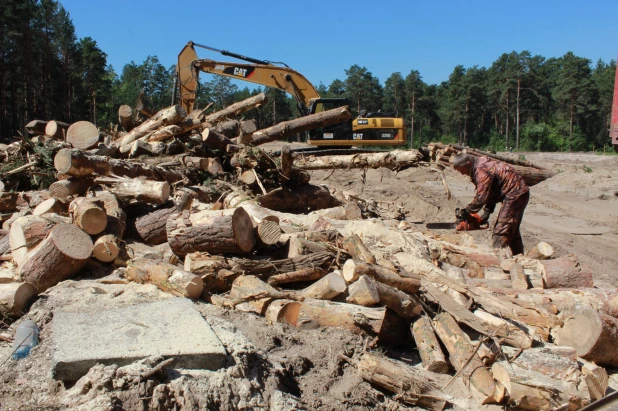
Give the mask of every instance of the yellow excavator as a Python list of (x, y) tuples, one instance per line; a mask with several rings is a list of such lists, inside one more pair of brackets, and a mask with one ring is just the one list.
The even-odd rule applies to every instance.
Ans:
[[(195, 43), (190, 41), (182, 50), (178, 56), (177, 73), (179, 84), (179, 103), (189, 114), (193, 109), (199, 84), (199, 73), (202, 72), (229, 77), (283, 90), (291, 95), (295, 100), (301, 116), (313, 114), (343, 106), (349, 106), (349, 100), (342, 98), (321, 98), (313, 85), (301, 74), (284, 64), (261, 60)], [(384, 113), (367, 113), (356, 119), (310, 131), (308, 143), (316, 146), (339, 147), (364, 146), (397, 146), (406, 144), (406, 131), (403, 119)], [(199, 59), (194, 47), (201, 47), (248, 63), (223, 62), (207, 59)]]

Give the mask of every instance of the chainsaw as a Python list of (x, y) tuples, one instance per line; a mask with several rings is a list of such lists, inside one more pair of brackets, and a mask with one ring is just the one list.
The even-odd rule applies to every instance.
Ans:
[(427, 223), (425, 228), (432, 229), (454, 229), (457, 231), (469, 231), (486, 229), (490, 226), (487, 222), (483, 223), (481, 217), (476, 213), (472, 213), (470, 214), (464, 209), (457, 208), (455, 212), (456, 220), (454, 223)]

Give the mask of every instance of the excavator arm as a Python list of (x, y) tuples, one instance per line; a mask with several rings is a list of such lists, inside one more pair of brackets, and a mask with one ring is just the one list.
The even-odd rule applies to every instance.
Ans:
[[(180, 103), (187, 112), (191, 112), (193, 108), (199, 83), (199, 71), (238, 79), (282, 90), (290, 94), (296, 101), (302, 115), (307, 115), (312, 102), (320, 97), (315, 88), (303, 75), (288, 67), (276, 65), (269, 62), (250, 58), (240, 55), (189, 42), (182, 50), (178, 57), (177, 73), (179, 81)], [(199, 59), (195, 50), (195, 46), (201, 47), (216, 51), (222, 54), (251, 62), (249, 64), (241, 63), (223, 62), (207, 59)]]

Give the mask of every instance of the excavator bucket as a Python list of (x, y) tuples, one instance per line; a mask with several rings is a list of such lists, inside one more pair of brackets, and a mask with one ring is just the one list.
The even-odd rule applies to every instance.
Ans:
[(614, 88), (613, 102), (612, 107), (612, 112), (610, 130), (610, 135), (615, 151), (618, 152), (618, 67), (617, 65), (616, 74)]
[(180, 99), (180, 105), (185, 109), (187, 113), (191, 112), (195, 103), (198, 81), (195, 69), (192, 64), (198, 58), (192, 42), (189, 42), (182, 50), (179, 54), (178, 59), (177, 72), (179, 83)]

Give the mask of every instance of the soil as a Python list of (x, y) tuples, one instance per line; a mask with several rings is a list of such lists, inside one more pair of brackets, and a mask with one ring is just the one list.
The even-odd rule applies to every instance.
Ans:
[[(162, 359), (149, 359), (121, 368), (96, 366), (76, 384), (65, 384), (50, 378), (51, 323), (55, 309), (68, 306), (77, 309), (97, 301), (105, 306), (149, 301), (167, 296), (151, 286), (132, 284), (105, 284), (96, 278), (110, 273), (83, 273), (88, 279), (63, 282), (42, 295), (24, 318), (33, 319), (41, 326), (41, 342), (26, 359), (16, 361), (9, 359), (0, 365), (0, 409), (28, 410), (45, 409), (111, 410), (116, 409), (144, 410), (199, 409), (244, 410), (414, 410), (364, 382), (354, 366), (341, 359), (341, 355), (350, 357), (372, 347), (372, 341), (346, 331), (332, 328), (303, 330), (281, 324), (269, 325), (263, 318), (250, 313), (222, 310), (204, 302), (195, 303), (225, 345), (230, 357), (229, 366), (216, 372), (192, 372), (169, 369), (147, 381), (141, 381), (139, 375), (157, 364)], [(616, 287), (616, 268), (618, 260), (618, 156), (601, 156), (586, 154), (524, 153), (526, 159), (557, 171), (557, 176), (531, 188), (531, 200), (524, 217), (522, 232), (526, 250), (541, 240), (550, 243), (559, 255), (574, 253), (581, 262), (591, 266), (596, 287)], [(449, 201), (439, 173), (431, 165), (395, 172), (388, 170), (345, 170), (312, 172), (312, 182), (357, 195), (403, 211), (406, 222), (425, 232), (425, 223), (454, 221), (454, 208), (465, 206), (473, 196), (474, 188), (469, 179), (453, 170), (444, 173), (453, 196)], [(403, 341), (396, 347), (376, 347), (389, 356), (411, 364), (418, 364), (419, 360), (411, 341)], [(490, 244), (491, 231), (471, 232), (478, 244)], [(0, 342), (0, 360), (4, 361), (11, 353), (10, 342)], [(475, 403), (463, 399), (454, 404), (454, 409), (478, 409)], [(459, 395), (464, 391), (457, 380), (449, 389), (451, 394)], [(438, 384), (444, 386), (451, 376), (438, 377)], [(613, 374), (611, 386), (616, 389), (615, 379)], [(282, 146), (271, 144), (270, 149)]]

